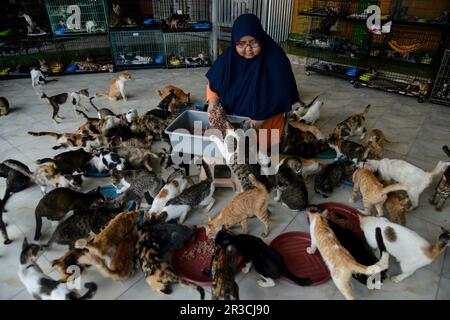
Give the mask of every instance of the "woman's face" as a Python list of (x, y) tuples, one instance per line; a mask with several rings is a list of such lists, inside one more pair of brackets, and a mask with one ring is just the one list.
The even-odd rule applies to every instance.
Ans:
[(253, 37), (251, 36), (245, 36), (240, 38), (238, 42), (235, 45), (237, 53), (241, 56), (247, 59), (251, 59), (256, 56), (261, 52), (261, 47), (260, 42)]

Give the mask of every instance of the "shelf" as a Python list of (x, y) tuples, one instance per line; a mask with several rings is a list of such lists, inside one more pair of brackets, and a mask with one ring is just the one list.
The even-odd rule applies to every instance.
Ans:
[[(365, 23), (366, 19), (352, 18), (345, 16), (340, 15), (338, 18), (340, 20), (356, 22)], [(304, 16), (321, 18), (325, 18), (328, 16), (326, 15), (311, 13), (300, 12), (299, 11), (298, 16)]]
[(429, 23), (412, 22), (401, 20), (392, 20), (393, 25), (415, 26), (420, 27), (428, 27), (441, 29), (445, 29), (450, 27), (449, 24), (445, 24)]
[(429, 65), (427, 64), (415, 63), (406, 61), (389, 59), (389, 58), (378, 57), (368, 56), (368, 65), (376, 69), (380, 69), (385, 70), (396, 73), (427, 78), (432, 78), (434, 74), (433, 64)]

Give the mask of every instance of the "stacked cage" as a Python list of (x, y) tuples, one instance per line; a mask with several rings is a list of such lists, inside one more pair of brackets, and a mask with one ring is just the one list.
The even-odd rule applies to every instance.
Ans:
[(55, 43), (62, 67), (61, 72), (66, 74), (79, 73), (110, 72), (114, 71), (114, 67), (111, 55), (111, 51), (110, 42), (107, 35), (93, 35), (91, 36), (68, 36), (55, 39)]
[(118, 30), (141, 29), (153, 29), (158, 27), (153, 16), (152, 1), (148, 0), (108, 0), (108, 21), (110, 30)]
[(209, 4), (209, 0), (153, 0), (153, 10), (155, 21), (160, 24), (165, 31), (186, 31), (207, 30), (211, 30), (211, 9)]
[(132, 31), (111, 31), (110, 36), (113, 49), (114, 60), (117, 68), (122, 69), (149, 67), (161, 67), (165, 66), (165, 57), (162, 32), (159, 30), (134, 30)]
[(50, 21), (52, 30), (55, 36), (80, 35), (89, 34), (108, 33), (107, 9), (104, 0), (45, 0), (45, 4)]
[(201, 32), (163, 32), (165, 52), (167, 57), (167, 67), (171, 68), (182, 67), (198, 67), (211, 65), (211, 32), (207, 31)]
[(438, 74), (436, 78), (431, 96), (430, 101), (441, 104), (445, 105), (450, 106), (450, 50), (446, 50), (444, 57), (440, 66)]

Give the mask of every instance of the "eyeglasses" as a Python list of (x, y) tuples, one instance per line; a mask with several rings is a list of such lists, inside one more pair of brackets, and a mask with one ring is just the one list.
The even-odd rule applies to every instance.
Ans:
[(258, 40), (254, 39), (248, 42), (242, 41), (240, 41), (236, 42), (236, 46), (241, 49), (246, 49), (247, 47), (248, 46), (252, 48), (253, 49), (258, 48), (260, 46), (260, 42)]

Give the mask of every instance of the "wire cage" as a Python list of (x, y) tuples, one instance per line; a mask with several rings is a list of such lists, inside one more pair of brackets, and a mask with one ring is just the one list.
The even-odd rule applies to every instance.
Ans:
[(358, 1), (348, 0), (336, 0), (332, 1), (324, 0), (305, 0), (299, 2), (299, 13), (309, 15), (321, 16), (325, 17), (334, 14), (340, 17), (346, 17), (358, 19), (365, 19), (368, 15), (364, 13), (365, 9), (371, 5), (375, 5), (379, 4), (379, 0), (362, 0)]
[(166, 64), (168, 68), (181, 67), (195, 67), (211, 65), (211, 37), (212, 33), (208, 31), (203, 32), (191, 32), (163, 33), (165, 50), (167, 60)]
[(103, 0), (45, 0), (46, 9), (50, 20), (52, 31), (55, 36), (76, 35), (102, 33), (108, 33), (108, 27), (106, 5)]
[(434, 85), (433, 90), (430, 97), (430, 101), (441, 104), (445, 105), (450, 106), (450, 50), (446, 50), (437, 76)]
[(9, 36), (19, 36), (23, 37), (26, 36), (33, 37), (46, 35), (51, 32), (50, 24), (48, 19), (43, 0), (23, 0), (19, 1), (2, 3), (3, 7), (2, 11), (0, 13), (0, 39)]
[(211, 30), (211, 15), (210, 0), (153, 0), (153, 10), (155, 21), (161, 24), (165, 30), (175, 30), (173, 31), (181, 30), (185, 31), (202, 30)]
[(408, 22), (412, 24), (416, 24), (443, 25), (447, 25), (450, 21), (450, 11), (449, 13), (450, 4), (449, 0), (432, 1), (424, 0), (393, 0), (393, 18), (397, 21)]
[(113, 49), (114, 60), (116, 65), (119, 69), (127, 68), (158, 67), (165, 67), (165, 57), (162, 32), (159, 30), (134, 30), (132, 31), (110, 31), (111, 44)]
[(144, 28), (154, 28), (158, 27), (153, 16), (153, 8), (152, 1), (148, 0), (107, 0), (108, 10), (108, 20), (110, 29), (118, 29), (123, 30), (137, 28), (141, 29)]
[[(29, 77), (31, 68), (36, 67), (41, 67), (41, 61), (43, 65), (43, 72), (52, 73), (52, 68), (59, 64), (59, 57), (52, 36), (49, 34), (45, 36), (24, 38), (18, 38), (1, 41), (0, 46), (0, 78), (4, 79), (14, 77)], [(48, 71), (44, 65), (45, 65), (50, 66)]]
[(62, 68), (61, 72), (66, 74), (77, 73), (108, 72), (114, 72), (114, 67), (112, 59), (110, 42), (107, 35), (93, 35), (88, 37), (84, 36), (72, 36), (57, 38), (55, 42)]

